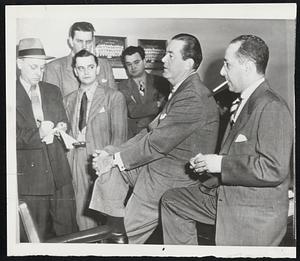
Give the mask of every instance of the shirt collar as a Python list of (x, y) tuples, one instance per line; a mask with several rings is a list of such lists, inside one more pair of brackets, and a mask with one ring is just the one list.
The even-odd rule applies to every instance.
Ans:
[(241, 97), (244, 101), (247, 100), (260, 84), (265, 81), (265, 78), (263, 77), (253, 83), (241, 93)]
[(196, 71), (192, 70), (194, 71), (192, 71), (185, 77), (179, 82), (172, 87), (171, 93), (175, 93), (176, 91), (183, 82), (184, 81), (190, 76), (191, 76), (191, 75), (196, 73)]
[(96, 81), (93, 85), (85, 88), (83, 88), (85, 89), (81, 88), (82, 95), (85, 92), (87, 96), (87, 98), (90, 102), (93, 98), (93, 96), (98, 85), (98, 84)]
[(138, 86), (141, 81), (144, 83), (145, 86), (146, 82), (146, 73), (145, 73), (139, 78), (133, 78), (133, 79), (136, 83)]
[[(30, 96), (30, 91), (31, 85), (24, 80), (23, 80), (21, 76), (20, 75), (19, 79), (25, 90), (28, 95)], [(38, 86), (40, 85), (36, 84), (37, 87), (40, 87)]]

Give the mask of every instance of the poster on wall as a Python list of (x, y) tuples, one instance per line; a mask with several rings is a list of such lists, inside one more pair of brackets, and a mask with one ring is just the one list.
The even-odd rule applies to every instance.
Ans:
[(113, 68), (119, 68), (124, 66), (122, 66), (121, 57), (122, 51), (125, 49), (126, 45), (126, 37), (106, 36), (95, 35), (95, 52), (98, 58), (107, 58)]
[(139, 39), (137, 44), (144, 48), (145, 52), (145, 56), (146, 64), (145, 68), (148, 69), (158, 69), (158, 70), (163, 68), (163, 64), (161, 60), (165, 54), (166, 46), (166, 40), (161, 40), (143, 39)]

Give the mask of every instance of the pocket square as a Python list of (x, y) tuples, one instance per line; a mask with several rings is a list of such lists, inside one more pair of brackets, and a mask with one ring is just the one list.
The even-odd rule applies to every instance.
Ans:
[(103, 106), (99, 111), (98, 113), (102, 113), (105, 112), (105, 108)]
[(164, 119), (167, 115), (168, 114), (164, 113), (162, 114), (161, 114), (159, 118), (160, 120)]
[(107, 81), (107, 79), (101, 79), (102, 84), (103, 83), (106, 83)]
[(248, 140), (246, 136), (242, 134), (239, 134), (236, 139), (235, 142), (244, 142)]

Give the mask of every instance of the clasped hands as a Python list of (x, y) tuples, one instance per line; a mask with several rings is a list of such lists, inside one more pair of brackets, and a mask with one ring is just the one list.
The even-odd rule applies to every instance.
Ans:
[(51, 121), (39, 121), (39, 130), (40, 138), (42, 139), (49, 135), (53, 134), (57, 136), (61, 135), (60, 134), (59, 131), (66, 131), (67, 129), (67, 124), (63, 122), (61, 122), (57, 123), (56, 127), (54, 129), (54, 123)]
[(113, 168), (114, 166), (114, 164), (113, 155), (103, 150), (95, 150), (95, 153), (91, 156), (93, 156), (92, 164), (93, 168), (98, 176), (107, 172)]
[(190, 164), (190, 169), (191, 169), (196, 173), (200, 175), (201, 175), (207, 172), (213, 173), (217, 173), (221, 172), (221, 162), (222, 156), (214, 154), (208, 154), (204, 155), (200, 153), (195, 156), (196, 157), (191, 158), (189, 162)]

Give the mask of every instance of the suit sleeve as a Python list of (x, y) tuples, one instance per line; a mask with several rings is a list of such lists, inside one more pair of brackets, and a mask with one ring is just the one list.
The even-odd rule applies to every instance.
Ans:
[(62, 85), (59, 74), (58, 75), (59, 70), (56, 68), (55, 67), (53, 63), (48, 63), (47, 65), (46, 63), (45, 70), (43, 76), (43, 81), (55, 85), (60, 88), (61, 88)]
[(226, 185), (235, 185), (259, 187), (270, 187), (279, 185), (289, 174), (290, 159), (291, 155), (293, 134), (291, 117), (287, 107), (277, 101), (273, 101), (265, 105), (260, 117), (257, 133), (257, 141), (255, 145), (256, 155), (225, 155), (222, 160), (221, 175), (222, 183)]
[(114, 93), (113, 100), (111, 103), (111, 126), (112, 136), (111, 145), (117, 146), (123, 143), (127, 140), (127, 133), (128, 129), (127, 124), (127, 111), (125, 99), (123, 95), (118, 91)]
[(126, 169), (130, 169), (135, 168), (161, 158), (166, 155), (190, 135), (197, 128), (201, 128), (200, 122), (206, 123), (203, 120), (205, 109), (199, 97), (192, 91), (185, 91), (183, 96), (182, 94), (175, 97), (170, 110), (164, 119), (161, 119), (157, 127), (142, 137), (135, 143), (120, 152), (121, 157)]
[(131, 97), (128, 99), (127, 100), (128, 114), (130, 118), (135, 119), (142, 118), (155, 115), (159, 112), (159, 108), (157, 107), (157, 103), (156, 101), (143, 104), (138, 104), (133, 101)]
[(18, 119), (17, 122), (16, 131), (17, 145), (16, 143), (17, 149), (41, 149), (42, 147), (42, 143), (40, 138), (39, 131), (37, 127), (33, 128), (26, 128), (18, 126)]
[(70, 128), (70, 124), (67, 115), (66, 110), (64, 106), (62, 95), (58, 88), (57, 87), (56, 96), (58, 98), (56, 98), (58, 110), (60, 112), (58, 117), (57, 118), (57, 122), (55, 123), (55, 127), (58, 122), (62, 122), (66, 123), (68, 128), (67, 127), (67, 132), (69, 132)]

